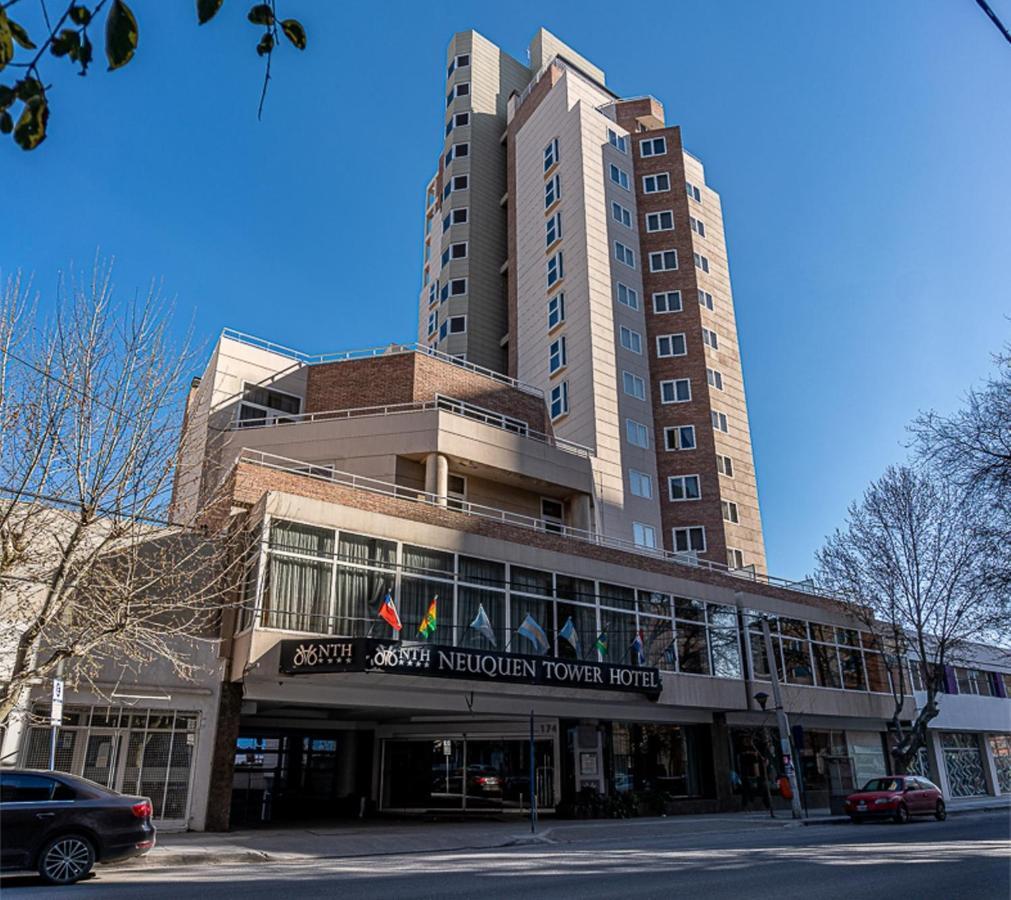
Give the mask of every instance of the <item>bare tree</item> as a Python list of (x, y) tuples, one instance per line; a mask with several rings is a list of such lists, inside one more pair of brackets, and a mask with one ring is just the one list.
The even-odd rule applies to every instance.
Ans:
[(0, 293), (0, 674), (0, 724), (6, 723), (30, 684), (51, 677), (62, 662), (71, 685), (84, 681), (95, 690), (97, 676), (108, 666), (135, 670), (161, 659), (180, 678), (193, 678), (196, 644), (213, 640), (216, 615), (233, 599), (229, 540), (186, 525), (168, 526), (166, 515), (182, 417), (184, 377), (193, 360), (187, 343), (176, 347), (169, 332), (169, 310), (153, 288), (144, 299), (122, 306), (114, 303), (110, 266), (97, 265), (88, 281), (60, 280), (54, 314), (42, 320), (27, 284), (17, 276), (7, 278)]
[[(899, 771), (904, 771), (925, 743), (927, 724), (938, 715), (944, 667), (956, 659), (968, 643), (990, 637), (1009, 624), (1007, 597), (995, 592), (983, 573), (993, 548), (976, 504), (958, 485), (937, 476), (933, 469), (892, 466), (868, 488), (860, 502), (850, 505), (846, 525), (831, 536), (817, 555), (817, 579), (821, 585), (850, 601), (880, 650), (890, 677), (894, 700), (892, 753)], [(910, 726), (903, 723), (904, 702), (911, 695), (909, 666), (918, 666), (926, 696)]]
[(985, 574), (998, 590), (1011, 591), (1011, 345), (1002, 354), (995, 357), (996, 371), (981, 387), (968, 392), (964, 406), (952, 415), (943, 417), (934, 411), (918, 416), (911, 427), (919, 457), (957, 482), (984, 511), (983, 525), (989, 534), (994, 551)]

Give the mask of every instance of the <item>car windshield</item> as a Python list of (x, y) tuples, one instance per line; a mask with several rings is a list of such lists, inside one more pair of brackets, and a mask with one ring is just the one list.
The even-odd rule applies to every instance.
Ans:
[(901, 791), (903, 788), (903, 783), (901, 779), (895, 778), (879, 778), (868, 781), (862, 789), (865, 792), (890, 792)]

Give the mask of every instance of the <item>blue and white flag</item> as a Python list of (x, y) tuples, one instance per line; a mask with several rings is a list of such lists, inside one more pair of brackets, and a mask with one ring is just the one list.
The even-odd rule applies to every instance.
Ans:
[(635, 656), (638, 666), (646, 666), (646, 655), (641, 631), (638, 631), (631, 645), (631, 648)]
[(484, 636), (490, 643), (493, 647), (497, 646), (494, 629), (486, 612), (483, 607), (483, 604), (479, 604), (479, 609), (477, 614), (470, 627)]
[(558, 633), (559, 638), (566, 640), (573, 648), (578, 658), (582, 657), (581, 643), (578, 633), (570, 616)]
[(544, 630), (529, 613), (525, 618), (517, 630), (517, 634), (522, 636), (531, 642), (539, 653), (543, 654), (547, 652), (550, 647), (550, 643)]

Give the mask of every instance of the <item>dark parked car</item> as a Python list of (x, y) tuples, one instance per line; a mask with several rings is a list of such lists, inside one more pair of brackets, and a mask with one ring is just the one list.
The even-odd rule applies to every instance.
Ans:
[(106, 863), (144, 854), (155, 845), (155, 829), (151, 821), (152, 805), (148, 798), (122, 795), (85, 779), (62, 773), (30, 770), (5, 770), (0, 773), (0, 868), (4, 873), (35, 869), (50, 884), (70, 884), (86, 876), (96, 862)]
[(855, 824), (867, 818), (889, 817), (900, 823), (905, 823), (913, 815), (932, 815), (939, 820), (946, 819), (946, 810), (942, 794), (939, 788), (927, 779), (919, 776), (892, 776), (872, 779), (858, 792), (847, 796), (844, 809)]

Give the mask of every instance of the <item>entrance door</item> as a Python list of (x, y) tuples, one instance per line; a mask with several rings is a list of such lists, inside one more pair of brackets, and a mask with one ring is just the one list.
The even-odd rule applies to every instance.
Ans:
[(464, 802), (464, 741), (458, 737), (444, 739), (390, 740), (385, 743), (385, 765), (387, 782), (386, 809), (462, 809)]
[(120, 754), (122, 736), (114, 732), (100, 732), (92, 731), (88, 737), (81, 774), (85, 778), (109, 788), (116, 788), (116, 775)]

